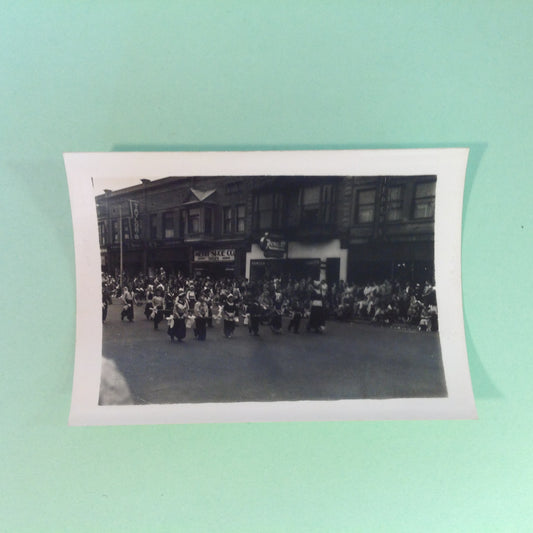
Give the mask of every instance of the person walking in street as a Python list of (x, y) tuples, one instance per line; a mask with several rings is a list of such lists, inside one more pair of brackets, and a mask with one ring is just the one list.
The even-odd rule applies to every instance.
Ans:
[(315, 281), (311, 288), (310, 300), (311, 304), (309, 321), (307, 325), (307, 330), (308, 332), (312, 330), (322, 333), (325, 329), (325, 316), (324, 305), (320, 281)]
[(188, 304), (185, 295), (185, 291), (180, 291), (174, 303), (173, 314), (174, 322), (172, 327), (169, 326), (168, 333), (171, 338), (172, 343), (176, 337), (179, 342), (182, 342), (186, 335), (186, 320), (188, 316), (189, 310)]
[(290, 315), (290, 321), (288, 327), (288, 332), (292, 331), (296, 334), (298, 334), (301, 320), (303, 313), (301, 305), (298, 299), (296, 297), (291, 304)]
[(121, 312), (121, 321), (127, 318), (129, 322), (133, 322), (134, 318), (134, 309), (135, 299), (133, 295), (129, 290), (128, 286), (125, 286), (121, 299), (123, 304), (124, 304), (123, 308)]
[(161, 289), (157, 289), (151, 300), (151, 313), (150, 318), (153, 319), (154, 325), (154, 330), (158, 330), (159, 323), (163, 320), (164, 314), (164, 307), (165, 301)]
[(247, 311), (249, 315), (249, 322), (248, 326), (249, 330), (249, 333), (255, 336), (259, 336), (259, 329), (261, 317), (263, 312), (260, 304), (257, 298), (253, 298), (251, 302), (247, 307)]
[(234, 332), (237, 308), (234, 302), (233, 294), (229, 293), (227, 297), (223, 307), (224, 327), (224, 334), (226, 338), (231, 338)]
[(278, 334), (282, 333), (282, 311), (283, 297), (281, 292), (277, 291), (274, 294), (272, 310), (271, 327), (272, 332)]
[(201, 294), (199, 298), (194, 307), (195, 325), (195, 331), (196, 339), (200, 341), (206, 341), (207, 322), (209, 311), (208, 305), (203, 294)]

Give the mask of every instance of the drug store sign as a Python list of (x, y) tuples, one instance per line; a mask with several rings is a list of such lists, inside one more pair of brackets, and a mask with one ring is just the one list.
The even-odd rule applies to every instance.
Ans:
[(233, 262), (235, 259), (235, 249), (229, 248), (231, 249), (222, 249), (200, 250), (194, 250), (194, 262)]

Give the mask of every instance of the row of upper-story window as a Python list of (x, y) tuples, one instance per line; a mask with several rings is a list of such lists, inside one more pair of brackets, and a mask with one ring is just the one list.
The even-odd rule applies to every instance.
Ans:
[(300, 227), (310, 228), (320, 226), (329, 226), (335, 223), (337, 190), (333, 183), (302, 187), (296, 190), (258, 193), (254, 196), (253, 209), (253, 230), (281, 229), (285, 227), (295, 228)]
[(383, 192), (383, 198), (378, 198), (379, 192), (377, 186), (358, 190), (355, 196), (354, 215), (353, 220), (354, 224), (369, 224), (374, 222), (378, 214), (378, 209), (382, 210), (385, 220), (389, 222), (413, 220), (433, 219), (435, 210), (435, 195), (436, 181), (422, 181), (415, 184), (412, 196), (406, 197), (406, 184), (394, 185), (388, 185)]
[[(148, 232), (147, 237), (151, 240), (157, 240), (183, 238), (189, 236), (218, 233), (229, 234), (241, 234), (245, 232), (245, 207), (243, 203), (230, 206), (222, 207), (221, 229), (215, 229), (216, 207), (204, 205), (187, 209), (171, 210), (161, 213), (153, 213), (148, 216)], [(143, 233), (142, 220), (137, 221), (138, 231), (134, 230), (135, 220), (128, 216), (121, 219), (115, 218), (110, 220), (110, 227), (107, 220), (99, 220), (99, 230), (100, 244), (105, 245), (109, 243), (116, 244), (120, 242), (120, 229), (122, 225), (122, 236), (125, 241), (140, 240)]]
[[(280, 229), (287, 227), (322, 227), (335, 224), (338, 205), (336, 199), (338, 192), (334, 185), (328, 184), (302, 188), (296, 194), (277, 192), (266, 192), (255, 196), (254, 203), (253, 224), (255, 230)], [(407, 195), (407, 184), (387, 185), (381, 193), (377, 185), (357, 190), (353, 197), (353, 206), (351, 218), (352, 225), (361, 225), (373, 223), (378, 215), (378, 210), (384, 214), (384, 219), (388, 222), (434, 218), (435, 204), (435, 187), (436, 181), (421, 181), (409, 189), (409, 195)]]
[[(303, 187), (295, 190), (257, 193), (253, 196), (252, 229), (256, 231), (301, 227), (305, 228), (322, 227), (335, 224), (337, 209), (337, 189), (333, 183)], [(376, 185), (356, 190), (353, 196), (352, 224), (361, 225), (373, 223), (379, 212), (383, 213), (386, 221), (391, 222), (412, 219), (430, 219), (434, 217), (435, 201), (435, 180), (419, 182), (409, 189), (409, 195), (405, 194), (408, 186), (404, 183), (397, 185), (387, 185), (382, 191)], [(246, 212), (245, 203), (222, 207), (204, 205), (149, 215), (149, 228), (147, 237), (152, 240), (183, 238), (190, 235), (209, 234), (241, 234), (246, 232)], [(119, 220), (114, 218), (111, 222), (111, 238), (107, 237), (106, 222), (100, 221), (100, 244), (105, 244), (108, 239), (113, 243), (119, 243)], [(141, 237), (133, 230), (131, 219), (125, 218), (123, 222), (123, 238), (127, 240)], [(215, 227), (215, 217), (222, 217)]]

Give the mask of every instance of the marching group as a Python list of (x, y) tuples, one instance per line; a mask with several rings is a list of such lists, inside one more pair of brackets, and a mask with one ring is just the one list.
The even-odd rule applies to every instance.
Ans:
[(141, 274), (132, 278), (124, 274), (122, 291), (116, 279), (106, 273), (102, 274), (102, 320), (106, 322), (108, 306), (114, 297), (122, 300), (121, 320), (133, 321), (136, 307), (142, 308), (146, 319), (152, 321), (155, 331), (164, 322), (171, 342), (184, 340), (188, 330), (192, 330), (195, 340), (205, 341), (208, 329), (222, 321), (224, 337), (231, 338), (237, 325), (241, 323), (247, 327), (250, 335), (258, 336), (262, 325), (268, 326), (272, 332), (278, 334), (282, 332), (284, 316), (288, 319), (287, 330), (298, 335), (302, 321), (306, 319), (305, 330), (324, 334), (327, 319), (336, 319), (342, 321), (363, 320), (385, 325), (397, 324), (413, 327), (426, 331), (437, 331), (438, 325), (435, 286), (427, 281), (424, 285), (386, 281), (362, 285), (348, 284), (342, 281), (329, 287), (326, 282), (309, 279), (264, 279), (256, 283), (245, 279), (213, 279), (209, 276), (188, 278), (180, 274), (168, 275), (161, 267), (156, 276), (148, 277)]

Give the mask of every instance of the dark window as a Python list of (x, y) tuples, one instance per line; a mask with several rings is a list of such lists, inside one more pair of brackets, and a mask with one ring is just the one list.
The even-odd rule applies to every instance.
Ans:
[(167, 212), (163, 214), (163, 234), (165, 239), (170, 239), (174, 238), (174, 214), (171, 212)]
[(431, 218), (434, 216), (435, 204), (435, 197), (436, 181), (424, 182), (416, 185), (415, 190), (413, 212), (413, 218), (417, 219), (426, 218)]
[(329, 224), (333, 223), (334, 219), (335, 195), (335, 188), (333, 184), (329, 184), (322, 187), (322, 200), (321, 204), (322, 214), (322, 219), (325, 224)]
[(188, 234), (200, 233), (200, 209), (190, 209), (188, 213)]
[(180, 238), (184, 238), (186, 223), (187, 213), (185, 210), (181, 210), (183, 211), (180, 211), (180, 217), (179, 234)]
[(283, 196), (279, 193), (262, 193), (255, 197), (254, 210), (254, 225), (255, 229), (263, 230), (272, 229), (281, 229), (283, 222)]
[(99, 222), (98, 227), (99, 225), (99, 236), (100, 246), (105, 246), (107, 243), (107, 227), (105, 221), (101, 221), (103, 222)]
[(211, 234), (212, 230), (212, 209), (209, 207), (205, 207), (204, 214), (204, 233), (209, 234)]
[(230, 182), (225, 185), (225, 193), (228, 194), (241, 194), (242, 192), (242, 183), (241, 181), (237, 181), (235, 182)]
[(153, 240), (157, 240), (158, 237), (157, 214), (151, 214), (150, 217), (150, 239)]
[(386, 213), (386, 221), (396, 221), (401, 219), (402, 211), (403, 190), (401, 185), (397, 186), (391, 186), (387, 188)]
[(129, 241), (131, 237), (130, 219), (128, 218), (123, 218), (122, 221), (122, 225), (123, 239), (127, 241)]
[(96, 205), (97, 209), (97, 217), (99, 218), (103, 217), (107, 215), (107, 209), (105, 204), (98, 204)]
[(332, 184), (318, 185), (305, 187), (300, 190), (300, 222), (302, 226), (311, 225), (317, 225), (330, 224), (334, 221), (335, 191), (335, 186)]
[(223, 229), (224, 233), (231, 233), (233, 229), (232, 219), (233, 213), (233, 211), (231, 207), (224, 207), (223, 214)]
[(117, 220), (113, 220), (112, 223), (112, 242), (115, 244), (119, 243), (120, 239), (120, 230), (119, 221)]
[(320, 206), (320, 186), (302, 188), (301, 195), (301, 221), (302, 225), (314, 225), (320, 222), (319, 220)]
[(245, 229), (245, 206), (243, 205), (237, 205), (236, 208), (236, 231), (239, 233), (244, 233)]
[(371, 223), (374, 221), (375, 215), (375, 207), (376, 189), (368, 189), (366, 190), (359, 190), (356, 195), (356, 199), (355, 222), (360, 224)]

